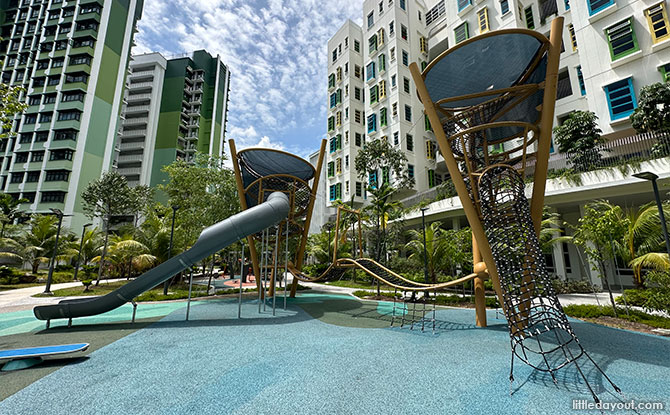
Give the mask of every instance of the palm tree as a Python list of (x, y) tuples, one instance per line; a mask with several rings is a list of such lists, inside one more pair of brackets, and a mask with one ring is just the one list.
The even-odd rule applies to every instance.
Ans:
[(0, 193), (0, 221), (2, 224), (0, 230), (0, 238), (4, 238), (5, 228), (6, 224), (12, 224), (16, 218), (23, 213), (17, 208), (22, 203), (29, 201), (26, 199), (16, 199), (8, 194)]
[(55, 241), (55, 237), (57, 232), (57, 219), (55, 216), (43, 215), (38, 215), (32, 219), (27, 230), (16, 238), (0, 238), (0, 246), (3, 251), (0, 254), (0, 258), (5, 258), (21, 264), (29, 263), (33, 274), (36, 274), (40, 265), (49, 261)]
[(133, 239), (133, 235), (129, 234), (124, 234), (120, 235), (115, 235), (110, 238), (111, 244), (108, 253), (108, 260), (118, 268), (121, 277), (126, 276), (129, 278), (132, 276), (133, 270), (143, 270), (148, 268), (156, 263), (156, 257), (149, 253), (149, 248), (140, 242)]
[(319, 263), (327, 264), (330, 260), (331, 241), (329, 239), (327, 231), (322, 231), (319, 233), (313, 234), (308, 236), (306, 251), (307, 256), (315, 259)]
[(367, 189), (371, 196), (371, 203), (365, 208), (376, 221), (376, 247), (375, 258), (378, 262), (381, 258), (382, 250), (386, 245), (386, 227), (389, 216), (394, 214), (401, 206), (399, 201), (390, 200), (396, 189), (384, 182), (379, 186), (371, 186)]
[(102, 238), (102, 234), (98, 228), (87, 229), (83, 236), (83, 243), (81, 244), (80, 261), (80, 266), (85, 266), (89, 264), (94, 258), (100, 255), (103, 243)]
[(427, 261), (424, 258), (423, 229), (413, 229), (409, 230), (411, 240), (404, 246), (412, 252), (409, 258), (414, 260), (418, 263), (423, 264), (427, 262), (428, 273), (433, 284), (437, 283), (437, 270), (442, 268), (446, 255), (446, 238), (443, 237), (444, 231), (440, 228), (441, 222), (434, 222), (425, 228), (425, 250)]

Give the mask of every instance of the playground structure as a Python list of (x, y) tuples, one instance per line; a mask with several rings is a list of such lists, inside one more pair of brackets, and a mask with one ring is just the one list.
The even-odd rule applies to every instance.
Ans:
[[(410, 65), (410, 70), (449, 172), (473, 233), (473, 252), (476, 270), (485, 268), (491, 279), (508, 324), (512, 354), (510, 369), (510, 389), (512, 380), (515, 356), (537, 370), (548, 372), (556, 383), (554, 372), (573, 362), (595, 400), (600, 401), (577, 361), (584, 357), (592, 363), (617, 392), (621, 391), (581, 346), (559, 302), (548, 275), (538, 240), (542, 216), (556, 94), (558, 68), (562, 39), (563, 17), (553, 19), (550, 38), (528, 29), (509, 29), (490, 32), (464, 41), (440, 54), (421, 72), (415, 62)], [(525, 176), (533, 172), (532, 198), (529, 204), (525, 194)]]

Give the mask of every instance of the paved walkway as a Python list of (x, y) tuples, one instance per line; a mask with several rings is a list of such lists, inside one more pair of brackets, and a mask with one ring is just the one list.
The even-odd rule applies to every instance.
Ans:
[[(41, 305), (54, 304), (66, 298), (79, 298), (77, 297), (31, 297), (34, 295), (44, 292), (44, 285), (4, 291), (0, 291), (0, 313), (24, 310), (29, 309), (37, 305)], [(71, 283), (52, 284), (51, 289), (54, 291), (60, 289), (82, 286), (81, 282), (69, 282)], [(101, 284), (119, 281), (119, 279), (110, 279), (108, 280), (101, 280)]]

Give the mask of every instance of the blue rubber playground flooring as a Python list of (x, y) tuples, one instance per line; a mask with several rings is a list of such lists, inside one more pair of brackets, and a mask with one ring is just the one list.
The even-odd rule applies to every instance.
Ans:
[[(512, 396), (508, 379), (510, 359), (509, 335), (503, 320), (496, 320), (494, 311), (489, 311), (489, 328), (475, 328), (473, 309), (438, 309), (436, 334), (390, 326), (383, 315), (391, 310), (388, 304), (365, 302), (342, 296), (302, 294), (283, 311), (280, 299), (274, 318), (269, 308), (259, 315), (257, 301), (244, 301), (241, 320), (237, 319), (237, 302), (233, 299), (202, 302), (192, 305), (190, 321), (184, 321), (185, 307), (177, 308), (166, 317), (91, 353), (86, 361), (62, 367), (0, 402), (0, 414), (202, 414), (206, 413), (275, 414), (574, 414), (573, 399), (592, 399), (572, 364), (558, 372), (558, 386), (548, 376), (516, 362)], [(573, 320), (573, 326), (584, 347), (626, 394), (622, 399), (592, 366), (584, 364), (585, 375), (604, 401), (661, 401), (670, 404), (670, 340)]]

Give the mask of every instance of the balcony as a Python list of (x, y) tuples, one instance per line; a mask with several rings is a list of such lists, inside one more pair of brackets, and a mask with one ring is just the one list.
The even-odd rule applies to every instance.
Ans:
[(141, 167), (130, 167), (126, 168), (120, 168), (117, 170), (119, 174), (126, 176), (138, 175), (141, 174)]
[(46, 181), (42, 183), (41, 191), (61, 191), (66, 192), (68, 191), (69, 183), (66, 181)]
[(138, 113), (149, 112), (150, 108), (150, 105), (135, 105), (133, 106), (126, 106), (124, 110), (125, 115), (126, 114), (133, 114)]
[(153, 82), (140, 82), (136, 83), (131, 83), (127, 86), (131, 90), (135, 89), (150, 88), (153, 86)]
[(120, 148), (121, 151), (132, 150), (144, 149), (144, 142), (130, 142), (128, 143), (121, 143)]
[(130, 78), (133, 79), (138, 78), (149, 77), (149, 76), (153, 77), (154, 73), (154, 71), (152, 70), (140, 70), (142, 71), (133, 72), (130, 74)]
[(137, 137), (145, 137), (148, 130), (144, 129), (136, 129), (134, 130), (124, 130), (122, 134), (123, 139), (124, 138)]
[(571, 82), (567, 71), (563, 72), (564, 73), (559, 74), (559, 78), (557, 84), (557, 100), (564, 98), (568, 96), (572, 95)]
[(141, 117), (143, 118), (129, 118), (122, 122), (124, 126), (129, 125), (146, 125), (148, 121), (146, 117)]
[(143, 94), (130, 94), (126, 97), (126, 101), (129, 102), (144, 100), (148, 100), (152, 97), (150, 93), (145, 93)]

